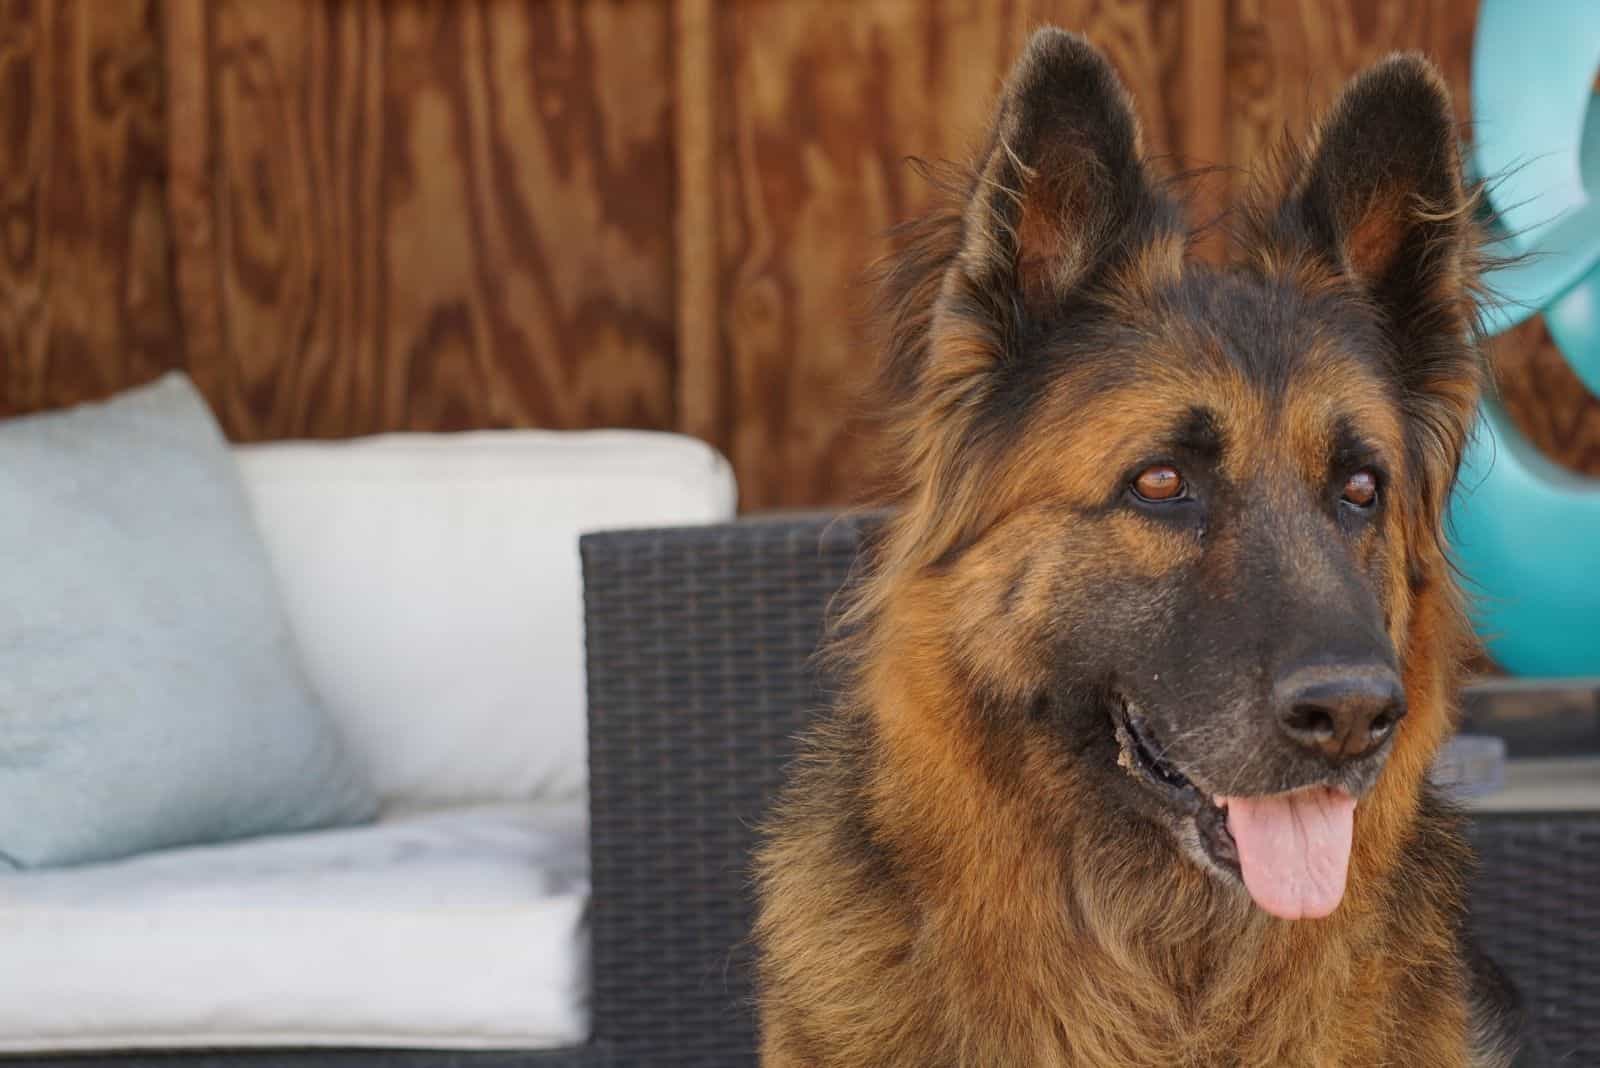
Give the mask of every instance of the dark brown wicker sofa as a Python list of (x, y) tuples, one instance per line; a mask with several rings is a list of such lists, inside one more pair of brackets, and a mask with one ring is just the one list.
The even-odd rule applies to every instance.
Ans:
[[(748, 1068), (756, 1063), (748, 932), (751, 911), (747, 859), (757, 823), (780, 780), (798, 729), (829, 700), (829, 684), (814, 656), (829, 604), (848, 578), (874, 523), (870, 518), (790, 517), (694, 528), (597, 534), (583, 539), (589, 678), (592, 835), (593, 1039), (583, 1048), (538, 1054), (330, 1051), (149, 1055), (22, 1061), (27, 1064), (255, 1068), (362, 1065), (560, 1068), (607, 1065), (629, 1068)], [(1472, 828), (1483, 866), (1473, 897), (1479, 939), (1523, 988), (1534, 1024), (1555, 1065), (1600, 1065), (1600, 812), (1549, 812), (1479, 816)], [(1512, 751), (1594, 747), (1597, 720), (1568, 716), (1555, 743), (1523, 723), (1511, 737)]]

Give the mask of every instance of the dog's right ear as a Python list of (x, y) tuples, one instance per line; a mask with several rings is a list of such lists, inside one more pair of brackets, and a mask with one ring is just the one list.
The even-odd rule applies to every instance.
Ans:
[(1024, 314), (1043, 318), (1102, 266), (1142, 237), (1134, 231), (1161, 205), (1142, 164), (1139, 125), (1129, 97), (1108, 61), (1081, 37), (1049, 27), (1035, 32), (1006, 82), (986, 151), (964, 212), (961, 250), (946, 288), (946, 296), (983, 295), (993, 306), (1011, 302)]
[(939, 517), (921, 544), (939, 554), (962, 541), (981, 524), (977, 504), (989, 497), (964, 484), (985, 468), (958, 461), (965, 444), (982, 437), (992, 424), (1015, 425), (1019, 400), (1025, 404), (1039, 384), (1038, 363), (1059, 358), (1060, 348), (1037, 340), (1101, 294), (1108, 300), (1133, 301), (1181, 273), (1187, 236), (1179, 208), (1151, 183), (1141, 157), (1139, 127), (1130, 99), (1108, 62), (1081, 37), (1056, 29), (1036, 31), (1007, 79), (987, 144), (958, 215), (940, 214), (919, 222), (885, 274), (887, 337), (884, 383), (896, 407), (904, 486), (941, 500), (923, 513)]
[[(1014, 424), (1017, 400), (1027, 401), (1040, 380), (1033, 372), (1054, 354), (1035, 340), (1083, 304), (1090, 290), (1127, 301), (1180, 272), (1186, 238), (1179, 209), (1151, 183), (1141, 158), (1139, 127), (1128, 95), (1108, 62), (1080, 36), (1049, 27), (1035, 32), (1005, 83), (987, 143), (958, 214), (937, 214), (917, 224), (885, 273), (884, 304), (888, 326), (883, 384), (896, 405), (907, 483), (955, 501), (963, 496), (947, 484), (958, 451), (992, 414)], [(963, 526), (963, 508), (947, 508), (952, 531)]]

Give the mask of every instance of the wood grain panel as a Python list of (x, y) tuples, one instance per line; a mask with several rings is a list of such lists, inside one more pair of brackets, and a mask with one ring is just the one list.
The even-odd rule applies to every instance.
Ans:
[(1032, 27), (1045, 20), (1089, 32), (1115, 62), (1141, 104), (1150, 152), (1165, 153), (1176, 145), (1175, 124), (1165, 104), (1179, 76), (1179, 10), (1173, 5), (1126, 2), (880, 2), (856, 5), (754, 0), (717, 4), (718, 101), (716, 187), (722, 351), (730, 393), (732, 455), (745, 507), (822, 505), (851, 501), (870, 480), (874, 464), (871, 440), (856, 414), (875, 358), (864, 322), (863, 273), (884, 250), (883, 232), (929, 205), (929, 190), (905, 163), (905, 156), (965, 159), (979, 141), (1002, 77)]
[[(1110, 54), (1140, 104), (1149, 147), (1167, 169), (1219, 161), (1235, 169), (1200, 186), (1196, 216), (1212, 215), (1284, 131), (1301, 131), (1350, 74), (1393, 48), (1422, 48), (1441, 61), (1465, 115), (1475, 5), (1457, 0), (892, 0), (467, 0), (452, 4), (373, 0), (0, 0), (0, 414), (75, 403), (187, 365), (235, 438), (328, 437), (401, 429), (625, 425), (685, 429), (730, 451), (748, 508), (845, 504), (870, 483), (876, 450), (862, 401), (875, 356), (866, 320), (866, 268), (886, 250), (885, 230), (929, 206), (930, 191), (904, 157), (964, 158), (979, 140), (1001, 78), (1030, 29), (1046, 20), (1083, 31)], [(1520, 426), (1559, 463), (1600, 475), (1600, 412), (1535, 323), (1496, 345), (1502, 396)]]
[(721, 294), (717, 234), (717, 68), (715, 0), (675, 0), (673, 38), (675, 193), (675, 250), (677, 430), (702, 438), (726, 452), (732, 431), (727, 365), (719, 334)]
[(162, 193), (165, 157), (159, 17), (155, 0), (8, 0), (0, 3), (0, 415), (72, 404), (148, 380), (181, 362), (168, 267), (168, 227)]
[(185, 318), (201, 325), (190, 359), (234, 437), (245, 439), (504, 426), (673, 425), (670, 128), (666, 6), (646, 0), (520, 3), (498, 0), (451, 4), (167, 0), (189, 10), (176, 18), (204, 48), (204, 73), (182, 83), (207, 99), (174, 102), (189, 157), (174, 172), (173, 203), (184, 206), (179, 260)]
[(1228, 14), (1226, 0), (1183, 0), (1181, 30), (1181, 79), (1175, 92), (1169, 92), (1170, 108), (1176, 122), (1176, 145), (1183, 155), (1183, 165), (1193, 173), (1188, 185), (1189, 215), (1197, 233), (1191, 251), (1208, 262), (1224, 261), (1227, 251), (1224, 229), (1213, 224), (1224, 218), (1230, 199), (1231, 177), (1225, 166), (1229, 159), (1227, 108), (1226, 45)]

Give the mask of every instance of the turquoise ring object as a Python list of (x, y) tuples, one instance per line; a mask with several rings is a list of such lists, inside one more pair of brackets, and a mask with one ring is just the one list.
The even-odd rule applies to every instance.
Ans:
[[(1484, 310), (1485, 325), (1496, 334), (1542, 311), (1553, 339), (1589, 391), (1600, 396), (1600, 106), (1594, 106), (1593, 84), (1600, 61), (1600, 3), (1548, 0), (1486, 0), (1481, 7), (1473, 54), (1474, 171), (1490, 178), (1489, 200), (1502, 235), (1497, 252), (1525, 258), (1486, 279), (1500, 300)], [(1451, 507), (1451, 542), (1474, 596), (1474, 622), (1498, 664), (1517, 674), (1553, 676), (1600, 675), (1600, 480), (1571, 473), (1550, 462), (1524, 439), (1497, 403), (1488, 399), (1469, 447)]]

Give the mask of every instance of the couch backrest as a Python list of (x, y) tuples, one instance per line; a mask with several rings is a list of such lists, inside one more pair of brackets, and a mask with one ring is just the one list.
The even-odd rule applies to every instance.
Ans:
[(239, 447), (237, 455), (311, 680), (364, 760), (385, 799), (406, 804), (537, 797), (563, 803), (582, 799), (585, 783), (585, 696), (578, 535), (593, 530), (710, 522), (732, 517), (736, 494), (732, 472), (721, 456), (703, 443), (676, 435), (628, 431), (500, 431), (450, 435), (395, 435), (337, 443), (291, 442)]

